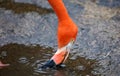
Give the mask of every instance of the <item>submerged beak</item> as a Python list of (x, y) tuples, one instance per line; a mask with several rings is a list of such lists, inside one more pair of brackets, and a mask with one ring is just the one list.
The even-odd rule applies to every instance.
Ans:
[(70, 51), (70, 49), (71, 49), (74, 42), (73, 40), (69, 42), (68, 45), (65, 46), (57, 50), (57, 51), (51, 59), (52, 60), (54, 61), (56, 65), (58, 65), (65, 62), (69, 55)]

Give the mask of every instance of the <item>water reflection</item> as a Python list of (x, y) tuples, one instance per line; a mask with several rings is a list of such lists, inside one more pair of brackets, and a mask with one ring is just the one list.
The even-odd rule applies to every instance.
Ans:
[(54, 74), (54, 76), (67, 76), (64, 71), (60, 70), (57, 70)]
[(28, 63), (29, 61), (26, 57), (22, 57), (18, 59), (20, 60), (17, 62), (22, 63)]

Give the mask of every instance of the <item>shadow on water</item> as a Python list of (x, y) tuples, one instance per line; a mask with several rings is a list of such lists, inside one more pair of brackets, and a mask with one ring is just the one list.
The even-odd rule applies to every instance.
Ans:
[(50, 69), (44, 71), (36, 72), (35, 70), (40, 66), (48, 59), (52, 56), (53, 50), (52, 52), (53, 48), (49, 47), (46, 48), (45, 46), (34, 45), (30, 45), (26, 46), (22, 44), (6, 44), (8, 45), (1, 46), (0, 49), (0, 60), (5, 63), (9, 63), (10, 65), (10, 66), (3, 69), (1, 69), (0, 75), (3, 76), (34, 76), (32, 75), (36, 76), (40, 75), (41, 76), (41, 75), (48, 76), (48, 75), (53, 76), (77, 76), (84, 75), (95, 76), (92, 74), (93, 68), (94, 70), (94, 66), (96, 62), (97, 61), (93, 60), (87, 59), (80, 57), (74, 60), (70, 59), (68, 59), (66, 63), (65, 62), (66, 66), (66, 67), (58, 69), (57, 70), (53, 69), (52, 70)]
[(51, 9), (43, 8), (39, 6), (39, 7), (33, 4), (23, 3), (19, 3), (15, 2), (12, 0), (0, 0), (0, 8), (4, 8), (8, 10), (12, 10), (13, 12), (18, 14), (28, 12), (33, 12), (31, 11), (38, 12), (40, 14), (54, 13), (53, 12), (53, 10)]

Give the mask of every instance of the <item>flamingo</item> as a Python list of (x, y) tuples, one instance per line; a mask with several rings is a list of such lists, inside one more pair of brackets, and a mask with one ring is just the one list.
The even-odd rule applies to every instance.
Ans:
[(8, 64), (3, 64), (0, 60), (0, 69), (4, 67), (6, 67), (10, 65)]
[(45, 68), (49, 67), (47, 68), (52, 68), (60, 65), (65, 62), (69, 55), (70, 50), (74, 42), (75, 42), (78, 30), (78, 28), (69, 15), (65, 6), (62, 0), (48, 0), (49, 3), (52, 7), (55, 13), (58, 18), (58, 25), (57, 36), (58, 48), (56, 52), (51, 59), (46, 62), (41, 68)]

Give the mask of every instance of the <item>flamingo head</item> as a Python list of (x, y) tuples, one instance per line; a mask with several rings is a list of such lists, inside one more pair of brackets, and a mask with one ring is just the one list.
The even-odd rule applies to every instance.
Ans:
[(57, 51), (51, 59), (52, 60), (54, 61), (56, 65), (59, 65), (65, 62), (69, 55), (71, 49), (74, 42), (74, 40), (71, 40), (67, 45), (63, 47), (58, 49)]
[(51, 68), (55, 68), (56, 66), (60, 66), (61, 64), (65, 62), (69, 55), (71, 49), (74, 42), (74, 40), (71, 40), (67, 45), (63, 47), (58, 49), (57, 51), (50, 60), (49, 60), (41, 67), (42, 69)]

